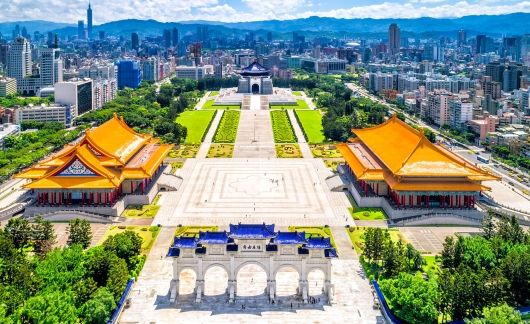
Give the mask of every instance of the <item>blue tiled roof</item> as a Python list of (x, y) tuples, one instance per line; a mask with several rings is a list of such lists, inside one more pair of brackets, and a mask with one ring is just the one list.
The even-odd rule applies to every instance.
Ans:
[(288, 244), (301, 244), (306, 243), (305, 234), (305, 232), (278, 232), (276, 237), (274, 239), (274, 243), (279, 244), (287, 245)]
[(197, 239), (194, 237), (175, 237), (172, 247), (177, 248), (193, 248), (197, 247)]
[(222, 232), (212, 232), (208, 231), (206, 232), (199, 232), (199, 235), (198, 242), (202, 244), (227, 244), (229, 240), (228, 234), (226, 231)]
[(167, 256), (170, 257), (178, 257), (180, 254), (180, 250), (179, 248), (175, 248), (171, 247), (168, 251)]
[(337, 252), (335, 248), (330, 248), (332, 249), (327, 249), (323, 252), (325, 252), (325, 257), (332, 258), (337, 258), (338, 256)]
[(312, 237), (307, 240), (307, 242), (304, 246), (309, 249), (327, 249), (332, 248), (331, 241), (330, 243), (330, 238), (318, 237)]
[(240, 223), (236, 225), (230, 224), (229, 229), (230, 227), (230, 232), (229, 237), (236, 239), (269, 239), (275, 237), (274, 228), (274, 224), (268, 225), (264, 224), (242, 224)]

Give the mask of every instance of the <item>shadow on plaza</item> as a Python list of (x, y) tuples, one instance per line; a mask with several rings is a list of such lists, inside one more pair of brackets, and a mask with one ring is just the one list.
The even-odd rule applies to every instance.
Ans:
[(167, 296), (158, 295), (155, 301), (155, 309), (163, 309), (178, 308), (181, 312), (192, 311), (211, 311), (211, 315), (228, 314), (247, 314), (261, 316), (263, 312), (273, 312), (277, 311), (286, 312), (296, 312), (299, 310), (325, 310), (324, 306), (327, 306), (327, 300), (324, 295), (319, 295), (311, 296), (313, 302), (304, 304), (301, 298), (295, 295), (276, 297), (274, 303), (270, 302), (267, 294), (263, 294), (252, 296), (237, 296), (234, 303), (229, 303), (227, 294), (223, 294), (212, 296), (203, 296), (200, 303), (195, 303), (195, 294), (180, 295), (176, 303), (170, 303)]

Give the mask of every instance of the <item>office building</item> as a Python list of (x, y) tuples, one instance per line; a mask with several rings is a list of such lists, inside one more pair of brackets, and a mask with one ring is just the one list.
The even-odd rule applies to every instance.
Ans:
[(460, 47), (464, 45), (466, 45), (467, 41), (467, 37), (466, 32), (465, 30), (460, 30), (458, 31), (457, 42), (457, 46)]
[(3, 77), (0, 76), (0, 97), (4, 97), (9, 95), (16, 94), (17, 90), (17, 85), (16, 80), (15, 78)]
[(347, 61), (338, 59), (320, 59), (305, 57), (300, 59), (300, 64), (301, 68), (309, 72), (321, 74), (329, 74), (346, 73), (346, 67)]
[(93, 81), (90, 79), (81, 79), (75, 80), (76, 79), (65, 82), (59, 82), (55, 84), (55, 102), (59, 104), (72, 106), (76, 106), (76, 116), (79, 116), (93, 109)]
[(195, 66), (177, 66), (176, 69), (176, 78), (189, 79), (198, 80), (203, 79), (206, 75), (206, 69), (205, 67)]
[(25, 38), (21, 37), (16, 37), (12, 43), (7, 54), (7, 76), (14, 78), (19, 81), (26, 77), (31, 75), (32, 71), (32, 60), (30, 44)]
[(521, 87), (521, 77), (527, 73), (528, 68), (520, 64), (513, 64), (506, 66), (503, 72), (503, 76), (502, 80), (503, 90), (505, 92), (511, 92)]
[(81, 39), (85, 39), (85, 33), (84, 22), (83, 20), (79, 20), (78, 23), (77, 33), (78, 35), (78, 39), (83, 40)]
[(139, 37), (138, 33), (134, 32), (132, 33), (131, 34), (131, 48), (135, 50), (138, 50), (139, 48)]
[(395, 55), (399, 54), (400, 48), (400, 44), (401, 40), (400, 35), (400, 29), (398, 25), (394, 23), (389, 26), (388, 33), (388, 50), (390, 55)]
[(177, 28), (175, 26), (172, 30), (172, 46), (176, 48), (179, 42), (179, 32)]
[(49, 122), (59, 122), (63, 124), (67, 127), (70, 127), (74, 118), (76, 117), (76, 107), (74, 106), (55, 104), (53, 104), (48, 106), (44, 105), (36, 106), (31, 106), (23, 107), (15, 109), (15, 123), (20, 124), (26, 121)]
[(171, 30), (167, 29), (164, 29), (163, 33), (163, 37), (164, 45), (166, 48), (170, 48), (172, 44), (172, 37)]
[(491, 62), (486, 65), (485, 70), (485, 75), (491, 77), (491, 81), (500, 82), (504, 81), (503, 80), (503, 74), (505, 67), (505, 65), (497, 61), (498, 62)]
[(140, 85), (141, 81), (141, 70), (138, 62), (130, 60), (122, 60), (117, 62), (116, 61), (116, 65), (118, 70), (117, 74), (118, 78), (118, 87), (120, 90), (126, 87), (134, 89)]

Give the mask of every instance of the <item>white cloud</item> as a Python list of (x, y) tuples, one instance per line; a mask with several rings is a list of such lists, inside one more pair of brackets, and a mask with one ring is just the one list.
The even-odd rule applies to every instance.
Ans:
[[(318, 16), (342, 18), (403, 18), (432, 17), (438, 18), (447, 17), (459, 17), (468, 15), (501, 14), (516, 12), (530, 12), (530, 0), (525, 0), (520, 2), (484, 0), (467, 0), (454, 3), (448, 3), (452, 0), (407, 0), (403, 3), (392, 2), (388, 1), (361, 6), (330, 10), (323, 10), (324, 6), (315, 6), (312, 0), (239, 0), (243, 5), (243, 10), (237, 10), (222, 0), (91, 0), (94, 13), (94, 23), (98, 24), (123, 19), (153, 19), (164, 22), (194, 20), (206, 20), (230, 22), (239, 21), (250, 21), (274, 19), (291, 19)], [(49, 0), (0, 0), (0, 21), (31, 20), (40, 19), (61, 22), (69, 22), (74, 23), (78, 20), (86, 18), (86, 11), (87, 1)]]

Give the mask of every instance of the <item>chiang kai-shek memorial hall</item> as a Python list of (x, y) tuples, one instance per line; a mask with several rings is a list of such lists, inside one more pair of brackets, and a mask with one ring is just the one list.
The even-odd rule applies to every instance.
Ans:
[(25, 187), (34, 193), (36, 204), (29, 209), (36, 213), (41, 209), (48, 207), (57, 207), (64, 208), (75, 205), (79, 211), (84, 207), (89, 207), (93, 210), (101, 211), (106, 209), (101, 207), (111, 207), (127, 195), (146, 196), (152, 185), (165, 166), (163, 162), (172, 145), (162, 144), (150, 135), (137, 133), (115, 114), (110, 120), (95, 128), (86, 130), (84, 136), (75, 142), (67, 145), (61, 150), (19, 174), (15, 177), (32, 180)]

